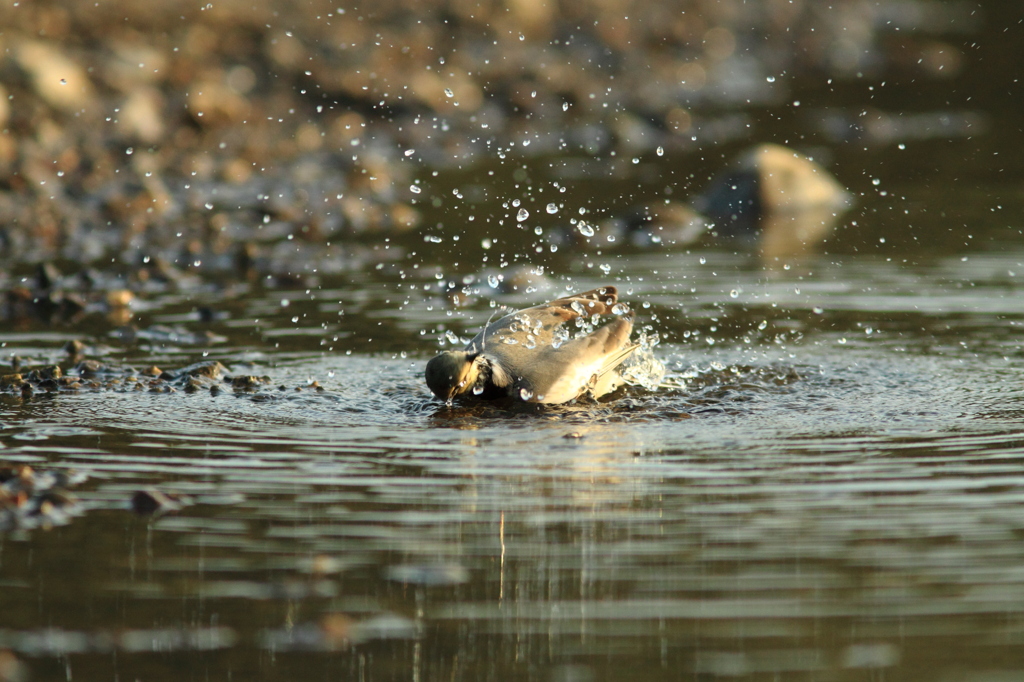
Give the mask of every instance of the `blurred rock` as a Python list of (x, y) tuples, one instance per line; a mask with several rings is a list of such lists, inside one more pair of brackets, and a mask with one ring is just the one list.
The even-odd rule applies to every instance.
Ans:
[[(76, 498), (69, 492), (70, 488), (85, 480), (85, 476), (79, 473), (60, 470), (35, 470), (26, 464), (0, 468), (0, 532), (20, 528), (47, 528), (68, 523), (72, 517), (84, 512)], [(25, 383), (21, 389), (30, 388), (31, 384)]]
[(84, 68), (64, 54), (57, 45), (37, 40), (26, 40), (15, 47), (13, 55), (20, 68), (30, 77), (34, 91), (50, 105), (62, 111), (72, 113), (91, 107), (95, 99), (95, 88)]
[(9, 98), (7, 89), (0, 83), (0, 129), (6, 128), (10, 117), (11, 111)]
[(131, 510), (137, 514), (145, 516), (152, 515), (159, 515), (180, 510), (183, 506), (191, 503), (191, 499), (185, 496), (163, 492), (154, 488), (149, 488), (135, 493), (131, 498), (130, 505)]
[(743, 154), (733, 166), (715, 179), (704, 193), (694, 200), (694, 206), (712, 221), (712, 232), (716, 237), (756, 242), (764, 260), (771, 260), (785, 255), (801, 253), (813, 248), (831, 232), (840, 215), (852, 205), (852, 197), (829, 172), (810, 159), (781, 145), (763, 144)]
[(147, 144), (152, 144), (161, 140), (164, 136), (166, 128), (164, 123), (163, 116), (166, 107), (162, 96), (158, 90), (148, 87), (141, 87), (130, 92), (122, 105), (118, 120), (121, 134), (128, 139)]
[(30, 671), (28, 665), (19, 659), (10, 651), (4, 649), (0, 651), (0, 682), (28, 682), (30, 678)]

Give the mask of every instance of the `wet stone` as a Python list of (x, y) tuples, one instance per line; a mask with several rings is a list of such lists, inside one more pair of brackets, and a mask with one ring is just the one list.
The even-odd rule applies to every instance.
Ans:
[(130, 504), (131, 509), (137, 514), (142, 515), (162, 514), (179, 510), (192, 500), (186, 496), (170, 493), (166, 493), (152, 488), (136, 492), (131, 499)]
[(86, 347), (85, 343), (78, 339), (74, 339), (69, 341), (64, 345), (63, 350), (74, 358), (78, 357), (84, 354)]
[(88, 377), (97, 375), (105, 371), (104, 365), (100, 362), (96, 360), (84, 360), (75, 366), (74, 371), (77, 374), (81, 377)]
[(204, 378), (213, 380), (218, 379), (228, 370), (218, 361), (205, 361), (194, 364), (173, 372), (166, 372), (163, 374), (170, 374), (172, 378), (185, 376), (197, 378)]
[(82, 511), (77, 499), (67, 489), (85, 480), (85, 476), (77, 473), (55, 470), (36, 471), (26, 465), (14, 467), (0, 467), (0, 531), (22, 528), (47, 527), (64, 524)]
[(28, 380), (35, 382), (46, 380), (55, 380), (59, 379), (63, 376), (63, 372), (59, 366), (55, 365), (50, 365), (34, 370), (29, 373)]
[(258, 377), (253, 375), (241, 375), (239, 376), (231, 377), (230, 380), (231, 385), (236, 388), (255, 388), (270, 383), (270, 378), (266, 376), (262, 377)]
[(14, 374), (11, 374), (0, 376), (0, 389), (7, 389), (18, 388), (26, 382), (23, 377), (19, 372)]

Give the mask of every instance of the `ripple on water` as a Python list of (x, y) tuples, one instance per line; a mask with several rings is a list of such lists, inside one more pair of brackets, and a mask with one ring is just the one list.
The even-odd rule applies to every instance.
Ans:
[[(848, 346), (837, 356), (830, 334), (783, 349), (716, 348), (699, 354), (685, 343), (658, 348), (670, 367), (666, 389), (629, 389), (610, 401), (551, 407), (499, 404), (442, 406), (422, 386), (421, 362), (363, 357), (298, 360), (264, 370), (276, 383), (293, 387), (336, 368), (321, 392), (290, 390), (258, 402), (249, 394), (65, 394), (6, 410), (2, 418), (23, 432), (47, 435), (46, 457), (90, 471), (81, 495), (91, 510), (122, 510), (132, 490), (153, 484), (195, 495), (196, 504), (146, 523), (145, 571), (116, 565), (95, 598), (129, 594), (166, 605), (190, 598), (218, 607), (237, 641), (269, 649), (327, 651), (345, 641), (402, 638), (427, 624), (458, 624), (478, 637), (573, 637), (581, 654), (606, 655), (627, 641), (643, 647), (659, 639), (695, 643), (680, 669), (718, 674), (827, 670), (831, 664), (884, 667), (922, 653), (907, 632), (924, 639), (984, 633), (995, 641), (1008, 628), (1024, 628), (1024, 551), (1021, 547), (1024, 449), (1011, 374), (985, 357), (895, 353), (889, 346)], [(238, 602), (311, 605), (292, 627), (231, 617)], [(10, 439), (5, 454), (31, 459), (46, 445)], [(97, 532), (89, 513), (63, 530)], [(153, 635), (187, 650), (191, 634)], [(17, 588), (12, 596), (31, 602), (28, 588)], [(421, 613), (410, 622), (394, 613)], [(7, 646), (26, 651), (21, 639)], [(794, 645), (779, 645), (780, 632)]]

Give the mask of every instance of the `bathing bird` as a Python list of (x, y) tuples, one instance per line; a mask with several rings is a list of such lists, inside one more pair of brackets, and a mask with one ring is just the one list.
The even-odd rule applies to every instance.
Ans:
[(584, 396), (598, 398), (613, 391), (623, 383), (619, 368), (640, 345), (630, 340), (633, 313), (625, 303), (619, 303), (616, 286), (605, 286), (509, 314), (487, 325), (463, 350), (444, 351), (426, 363), (425, 380), (434, 395), (450, 404), (456, 397), (469, 396), (483, 399), (512, 398), (530, 402), (553, 404), (565, 403)]

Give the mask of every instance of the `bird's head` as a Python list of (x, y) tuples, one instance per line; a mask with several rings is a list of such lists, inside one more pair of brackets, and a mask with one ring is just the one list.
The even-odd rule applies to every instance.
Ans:
[(430, 360), (426, 366), (425, 376), (427, 385), (438, 398), (450, 402), (457, 396), (471, 389), (479, 372), (475, 362), (479, 354), (465, 351), (445, 351)]

